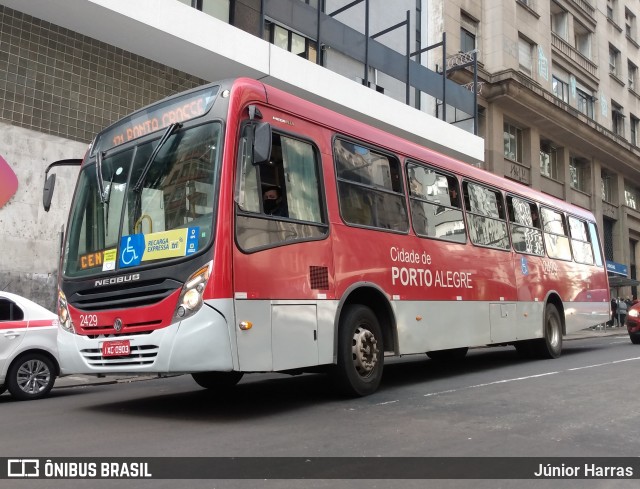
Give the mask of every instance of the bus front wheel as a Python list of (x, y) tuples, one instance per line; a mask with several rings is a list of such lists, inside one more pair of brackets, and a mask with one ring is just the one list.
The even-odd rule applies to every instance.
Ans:
[(232, 388), (240, 381), (243, 376), (243, 372), (237, 372), (234, 371), (230, 372), (207, 372), (191, 373), (192, 377), (197, 384), (204, 388), (214, 390), (214, 389), (223, 390)]
[(340, 320), (336, 371), (335, 376), (338, 385), (342, 392), (351, 396), (364, 396), (376, 392), (382, 377), (384, 358), (384, 347), (382, 333), (377, 317), (368, 307), (361, 305), (350, 305), (344, 312)]
[(562, 323), (560, 315), (555, 305), (551, 304), (547, 304), (545, 310), (543, 328), (543, 338), (534, 340), (532, 344), (534, 354), (539, 357), (544, 358), (557, 358), (561, 355), (562, 349)]

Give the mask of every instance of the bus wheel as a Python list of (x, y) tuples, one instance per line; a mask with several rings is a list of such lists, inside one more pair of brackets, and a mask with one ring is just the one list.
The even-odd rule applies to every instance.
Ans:
[(462, 347), (460, 348), (456, 348), (443, 350), (431, 351), (426, 353), (429, 358), (435, 361), (446, 362), (451, 362), (458, 361), (464, 359), (468, 351), (468, 347)]
[(546, 304), (545, 311), (543, 329), (543, 338), (534, 340), (532, 345), (534, 354), (541, 358), (557, 358), (561, 355), (562, 347), (562, 324), (559, 312), (553, 304)]
[(243, 372), (237, 372), (234, 371), (230, 372), (207, 372), (191, 373), (192, 377), (197, 384), (204, 388), (214, 390), (214, 389), (223, 390), (232, 388), (240, 381), (243, 376)]
[(346, 394), (352, 396), (364, 396), (376, 392), (382, 377), (384, 358), (384, 349), (382, 332), (375, 314), (368, 307), (360, 305), (352, 305), (347, 308), (340, 320), (338, 344), (336, 379), (339, 387)]

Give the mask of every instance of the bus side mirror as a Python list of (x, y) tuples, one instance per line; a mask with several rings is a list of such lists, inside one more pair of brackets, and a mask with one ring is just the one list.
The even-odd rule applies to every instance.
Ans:
[(254, 127), (253, 150), (253, 164), (256, 165), (270, 161), (269, 160), (271, 155), (272, 143), (272, 132), (270, 124), (263, 122), (264, 123), (259, 123)]
[(45, 211), (48, 212), (50, 208), (53, 194), (54, 191), (56, 175), (52, 174), (46, 178), (43, 189), (43, 206)]

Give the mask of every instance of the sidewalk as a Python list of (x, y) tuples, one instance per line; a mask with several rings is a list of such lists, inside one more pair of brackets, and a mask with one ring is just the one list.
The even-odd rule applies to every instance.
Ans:
[[(142, 375), (128, 374), (110, 374), (102, 376), (76, 374), (58, 378), (53, 388), (62, 388), (77, 387), (91, 385), (105, 385), (109, 384), (135, 382), (154, 379), (160, 377), (158, 374), (146, 374)], [(567, 341), (590, 338), (622, 335), (629, 336), (625, 327), (608, 327), (605, 329), (593, 329), (589, 328), (564, 336), (562, 340)], [(164, 375), (161, 377), (172, 376), (174, 375)]]

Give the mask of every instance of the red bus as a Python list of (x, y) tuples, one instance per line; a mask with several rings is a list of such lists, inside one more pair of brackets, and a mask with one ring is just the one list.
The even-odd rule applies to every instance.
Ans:
[(561, 355), (563, 334), (605, 322), (609, 318), (608, 282), (594, 216), (590, 212), (341, 115), (254, 80), (236, 78), (187, 91), (142, 109), (104, 130), (95, 138), (83, 160), (68, 222), (59, 278), (59, 351), (63, 373), (190, 373), (199, 385), (212, 389), (236, 384), (244, 373), (328, 371), (347, 394), (364, 396), (377, 390), (386, 356), (428, 353), (434, 359), (463, 357), (471, 346), (513, 344), (521, 354), (553, 358)]

